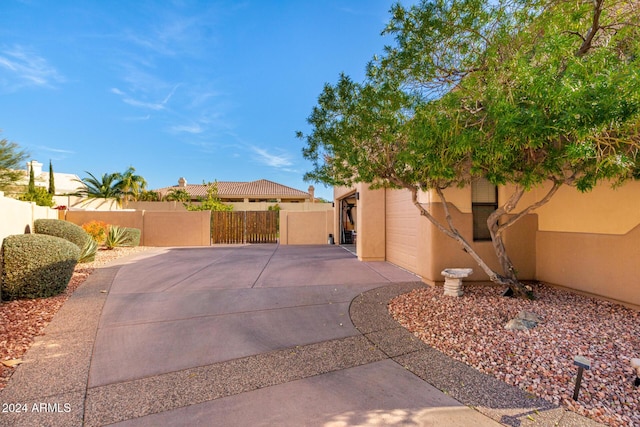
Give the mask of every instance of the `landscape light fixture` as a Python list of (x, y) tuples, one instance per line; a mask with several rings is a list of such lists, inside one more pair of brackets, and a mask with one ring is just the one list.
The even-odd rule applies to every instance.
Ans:
[(637, 387), (640, 386), (640, 358), (632, 358), (630, 362), (633, 369), (634, 369), (636, 373), (636, 377), (633, 385)]
[(584, 369), (590, 370), (591, 363), (590, 360), (582, 356), (574, 356), (574, 365), (578, 366), (578, 372), (574, 391), (573, 396), (573, 400), (577, 400), (581, 384), (582, 377)]

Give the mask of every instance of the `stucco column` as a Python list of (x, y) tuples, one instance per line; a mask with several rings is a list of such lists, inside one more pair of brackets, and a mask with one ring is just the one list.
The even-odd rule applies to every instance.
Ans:
[(385, 237), (385, 189), (370, 190), (367, 184), (358, 184), (357, 189), (358, 196), (357, 201), (357, 220), (356, 222), (357, 238), (356, 242), (358, 259), (362, 261), (384, 261), (386, 258), (385, 245), (386, 247)]

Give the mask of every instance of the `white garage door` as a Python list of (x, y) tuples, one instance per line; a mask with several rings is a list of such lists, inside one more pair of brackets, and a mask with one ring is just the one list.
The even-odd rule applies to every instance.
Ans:
[(413, 204), (411, 200), (411, 193), (406, 190), (386, 190), (386, 252), (387, 260), (392, 263), (411, 271), (416, 272), (417, 235), (419, 215), (419, 211)]

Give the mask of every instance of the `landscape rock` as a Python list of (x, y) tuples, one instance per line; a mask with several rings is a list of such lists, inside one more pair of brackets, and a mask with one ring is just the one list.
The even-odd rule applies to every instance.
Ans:
[(519, 312), (515, 318), (510, 320), (505, 326), (505, 330), (526, 330), (531, 329), (537, 326), (542, 320), (537, 314), (523, 310)]

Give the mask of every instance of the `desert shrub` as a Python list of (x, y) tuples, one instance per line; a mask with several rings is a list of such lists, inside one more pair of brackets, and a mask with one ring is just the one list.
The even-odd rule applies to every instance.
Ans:
[(133, 247), (141, 245), (140, 244), (141, 234), (141, 230), (136, 228), (124, 228), (124, 231), (126, 238), (125, 237), (126, 243), (122, 245), (125, 246), (129, 246)]
[(43, 234), (63, 238), (75, 244), (81, 251), (87, 241), (91, 237), (79, 226), (67, 221), (56, 219), (38, 219), (34, 221), (34, 230), (36, 234)]
[(2, 268), (1, 281), (3, 299), (34, 298), (48, 297), (59, 294), (65, 290), (71, 278), (81, 250), (74, 244), (62, 238), (43, 234), (8, 235), (3, 241), (1, 251)]
[(54, 207), (55, 203), (53, 199), (53, 195), (48, 192), (46, 188), (40, 187), (35, 187), (34, 189), (23, 194), (18, 197), (19, 200), (26, 201), (35, 202), (39, 206)]
[(85, 244), (81, 250), (80, 255), (78, 261), (80, 263), (85, 263), (94, 261), (98, 248), (98, 244), (92, 237), (86, 240)]
[(106, 222), (94, 220), (89, 222), (82, 225), (82, 227), (98, 244), (102, 244), (105, 240), (107, 232), (109, 226)]
[(115, 247), (126, 246), (128, 241), (128, 237), (124, 227), (120, 227), (112, 224), (109, 228), (105, 241), (105, 245), (107, 249), (114, 249)]

